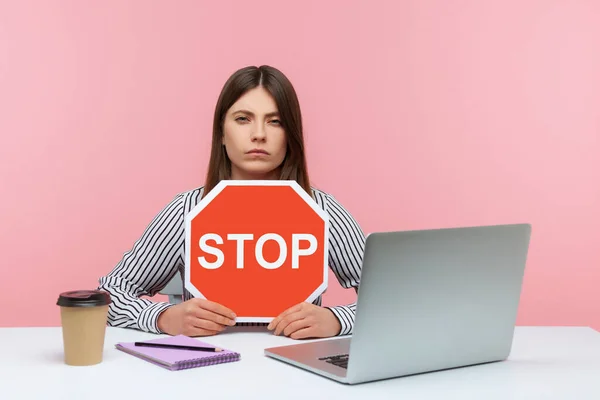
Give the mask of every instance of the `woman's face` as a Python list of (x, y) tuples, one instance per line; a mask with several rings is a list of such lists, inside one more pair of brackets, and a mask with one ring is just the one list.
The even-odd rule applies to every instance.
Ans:
[(233, 104), (226, 114), (223, 126), (223, 143), (232, 166), (232, 179), (238, 180), (245, 179), (278, 179), (281, 165), (285, 157), (287, 145), (286, 134), (281, 125), (277, 107), (275, 101), (266, 89), (260, 86), (247, 92)]

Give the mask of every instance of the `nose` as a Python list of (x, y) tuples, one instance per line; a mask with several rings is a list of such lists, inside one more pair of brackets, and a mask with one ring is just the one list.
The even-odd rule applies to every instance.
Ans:
[(252, 131), (251, 139), (253, 142), (256, 141), (264, 141), (266, 138), (266, 133), (264, 128), (262, 124), (257, 124), (253, 130)]

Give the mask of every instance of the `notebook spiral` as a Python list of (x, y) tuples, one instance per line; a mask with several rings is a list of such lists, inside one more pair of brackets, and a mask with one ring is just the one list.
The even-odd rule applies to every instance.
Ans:
[(237, 361), (240, 359), (240, 355), (236, 353), (231, 353), (227, 354), (221, 355), (216, 355), (212, 356), (199, 358), (176, 362), (174, 365), (174, 369), (179, 370), (199, 367), (203, 367), (213, 365)]

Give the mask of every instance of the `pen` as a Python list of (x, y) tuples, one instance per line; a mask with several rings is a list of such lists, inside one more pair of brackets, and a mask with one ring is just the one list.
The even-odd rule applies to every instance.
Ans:
[(207, 347), (193, 346), (178, 345), (168, 344), (155, 343), (139, 342), (134, 342), (135, 346), (146, 347), (168, 348), (172, 349), (189, 350), (199, 351), (214, 352), (221, 352), (224, 350), (220, 348)]

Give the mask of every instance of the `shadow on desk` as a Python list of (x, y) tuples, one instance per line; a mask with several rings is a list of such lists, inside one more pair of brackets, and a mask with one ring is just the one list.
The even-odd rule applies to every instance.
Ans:
[(56, 351), (46, 352), (40, 354), (41, 361), (45, 363), (58, 364), (64, 364), (64, 355), (62, 349), (60, 351)]

